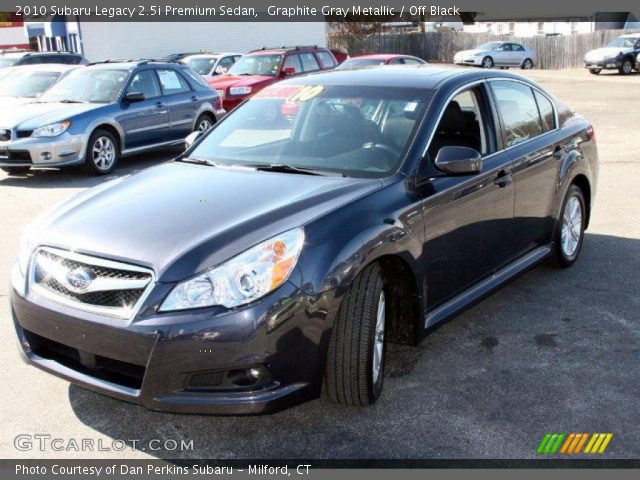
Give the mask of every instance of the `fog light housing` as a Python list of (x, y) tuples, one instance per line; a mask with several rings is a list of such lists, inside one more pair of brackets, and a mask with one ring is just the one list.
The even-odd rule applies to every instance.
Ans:
[(52, 154), (49, 152), (42, 152), (40, 155), (43, 160), (48, 161), (52, 159)]
[(211, 392), (216, 391), (253, 390), (267, 388), (276, 384), (268, 368), (263, 365), (252, 366), (252, 367), (229, 370), (221, 370), (200, 372), (196, 372), (188, 376), (185, 388), (192, 391), (207, 391)]

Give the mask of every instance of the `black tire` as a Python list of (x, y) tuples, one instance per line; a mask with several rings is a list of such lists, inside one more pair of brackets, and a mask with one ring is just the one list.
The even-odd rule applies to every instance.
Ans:
[(330, 399), (338, 403), (351, 406), (364, 406), (373, 404), (380, 396), (383, 386), (386, 344), (382, 344), (381, 362), (378, 375), (374, 382), (374, 367), (373, 369), (377, 313), (380, 299), (384, 292), (384, 280), (379, 265), (373, 264), (364, 269), (355, 280), (342, 301), (332, 332), (328, 350), (325, 374), (325, 390)]
[[(556, 228), (553, 239), (552, 254), (546, 264), (558, 268), (566, 268), (572, 266), (576, 261), (580, 253), (583, 243), (587, 217), (587, 212), (583, 192), (577, 185), (571, 185), (566, 194), (560, 212), (559, 217), (556, 222)], [(563, 219), (567, 204), (571, 198), (576, 198), (579, 203), (581, 211), (580, 233), (577, 246), (572, 254), (567, 254), (562, 246), (562, 241)]]
[(618, 70), (621, 75), (627, 75), (633, 72), (633, 63), (630, 59), (626, 58), (628, 59), (624, 59), (619, 69)]
[(27, 166), (22, 166), (18, 167), (1, 167), (1, 169), (9, 175), (25, 175), (30, 171), (31, 167)]
[[(212, 115), (206, 113), (202, 113), (196, 121), (194, 131), (201, 131), (205, 132), (215, 124), (215, 120)], [(203, 127), (208, 124), (207, 128)]]
[[(87, 172), (96, 175), (105, 175), (111, 173), (117, 166), (120, 156), (119, 145), (116, 139), (112, 133), (106, 130), (99, 129), (94, 131), (90, 137), (87, 147), (84, 166)], [(102, 160), (98, 159), (94, 149), (98, 148), (98, 142), (103, 141), (111, 143), (113, 158), (107, 162), (102, 162)]]
[(526, 58), (523, 62), (521, 66), (521, 69), (526, 70), (532, 69), (533, 67), (533, 62), (530, 58)]
[(494, 62), (492, 58), (493, 57), (488, 56), (486, 57), (484, 57), (481, 63), (482, 68), (486, 68), (489, 69), (494, 67)]
[(589, 73), (596, 75), (597, 75), (601, 73), (601, 69), (589, 69)]

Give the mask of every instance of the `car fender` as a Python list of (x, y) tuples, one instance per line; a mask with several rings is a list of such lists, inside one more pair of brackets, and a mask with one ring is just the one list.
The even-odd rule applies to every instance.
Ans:
[(92, 133), (101, 125), (107, 125), (115, 129), (118, 134), (120, 143), (120, 149), (122, 153), (126, 148), (126, 141), (123, 128), (119, 122), (115, 118), (106, 116), (100, 116), (90, 121), (85, 128), (85, 134), (83, 138), (83, 151), (86, 152), (87, 144)]
[(218, 119), (215, 113), (214, 107), (210, 101), (205, 101), (200, 103), (194, 115), (192, 122), (192, 130), (195, 130), (197, 121), (199, 116), (204, 113), (209, 113), (212, 115), (216, 123)]

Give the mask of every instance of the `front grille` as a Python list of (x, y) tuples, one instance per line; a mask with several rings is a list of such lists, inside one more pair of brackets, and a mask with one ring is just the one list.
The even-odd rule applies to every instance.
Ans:
[(12, 132), (11, 129), (8, 129), (0, 128), (0, 141), (10, 141), (12, 136)]
[(18, 151), (10, 150), (12, 151), (8, 151), (8, 155), (7, 159), (10, 161), (21, 162), (26, 162), (31, 163), (32, 161), (31, 155), (29, 151)]
[(16, 138), (28, 138), (32, 135), (33, 131), (34, 130), (17, 130), (16, 133)]
[(135, 389), (141, 388), (145, 372), (145, 367), (89, 353), (54, 341), (25, 330), (24, 334), (32, 351), (40, 357), (51, 360), (81, 373), (105, 380), (116, 384)]
[(71, 305), (77, 308), (125, 318), (131, 317), (147, 290), (152, 287), (153, 276), (151, 272), (142, 268), (50, 248), (40, 248), (34, 255), (32, 262), (31, 286), (40, 293), (44, 293), (53, 300)]

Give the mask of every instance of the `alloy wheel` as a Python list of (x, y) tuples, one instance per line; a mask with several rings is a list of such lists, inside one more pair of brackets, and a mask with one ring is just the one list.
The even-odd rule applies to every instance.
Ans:
[(561, 234), (561, 247), (564, 255), (569, 258), (575, 255), (578, 249), (581, 240), (582, 226), (582, 221), (583, 215), (581, 201), (575, 196), (571, 196), (566, 203), (563, 214)]
[(93, 162), (98, 169), (102, 171), (109, 170), (114, 163), (116, 158), (116, 149), (114, 143), (110, 138), (103, 136), (97, 138), (93, 146), (92, 153)]
[(206, 131), (212, 127), (212, 123), (210, 119), (207, 117), (203, 117), (197, 126), (197, 131), (205, 132)]
[(385, 324), (386, 312), (386, 304), (384, 291), (381, 291), (378, 303), (374, 336), (373, 361), (372, 370), (373, 384), (376, 384), (381, 373), (383, 359), (384, 347)]

